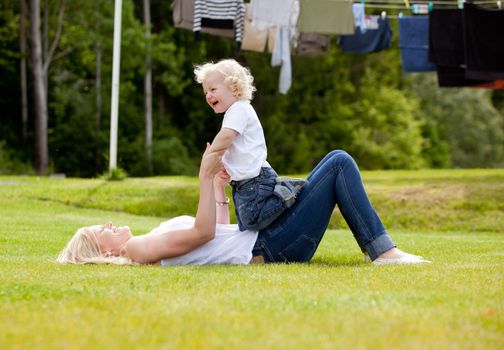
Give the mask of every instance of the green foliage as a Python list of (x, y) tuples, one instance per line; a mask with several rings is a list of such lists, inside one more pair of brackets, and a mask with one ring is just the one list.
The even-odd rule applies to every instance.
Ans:
[(112, 169), (104, 174), (102, 177), (104, 180), (111, 181), (121, 181), (126, 179), (128, 175), (126, 171), (121, 168), (117, 167), (113, 169)]
[[(197, 174), (198, 169), (196, 161), (190, 158), (188, 151), (178, 137), (174, 136), (166, 136), (161, 139), (155, 140), (152, 146), (152, 173), (148, 175), (164, 175), (168, 174), (177, 175), (193, 175)], [(120, 162), (122, 166), (127, 167), (129, 173), (133, 176), (142, 176), (147, 172), (148, 166), (145, 144), (142, 138), (129, 143), (121, 143), (119, 147), (121, 151), (121, 155)]]
[(24, 162), (18, 159), (14, 156), (12, 151), (7, 148), (4, 141), (0, 141), (0, 174), (12, 174), (17, 175), (22, 174), (31, 175), (35, 174), (30, 164)]
[(423, 166), (422, 147), (421, 122), (415, 118), (414, 113), (417, 107), (415, 101), (408, 98), (402, 91), (385, 86), (376, 90), (377, 82), (372, 71), (367, 73), (361, 81), (361, 87), (358, 100), (354, 105), (355, 113), (358, 117), (352, 119), (349, 131), (353, 137), (348, 149), (365, 169), (393, 168), (418, 168)]
[[(492, 104), (490, 92), (481, 89), (437, 88), (433, 75), (418, 74), (411, 77), (410, 93), (419, 99), (420, 105), (416, 113), (420, 119), (427, 121), (428, 129), (425, 130), (425, 135), (433, 136), (432, 143), (426, 150), (426, 154), (432, 157), (430, 162), (432, 166), (441, 166), (450, 165), (463, 168), (472, 167), (498, 167), (504, 165), (504, 118)], [(449, 155), (449, 162), (445, 160)]]

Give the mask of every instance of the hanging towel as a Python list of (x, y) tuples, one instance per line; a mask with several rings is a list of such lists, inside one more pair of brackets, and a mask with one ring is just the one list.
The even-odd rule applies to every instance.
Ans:
[(330, 43), (330, 38), (326, 35), (311, 33), (300, 33), (298, 38), (297, 45), (294, 52), (297, 55), (314, 55), (326, 53), (328, 52)]
[(354, 22), (356, 29), (357, 27), (359, 28), (361, 33), (365, 33), (367, 29), (367, 27), (365, 17), (365, 5), (361, 3), (355, 3), (352, 5), (352, 9), (354, 17)]
[[(192, 31), (194, 26), (194, 10), (195, 0), (174, 0), (171, 6), (172, 10), (174, 26), (178, 28), (190, 30)], [(229, 38), (233, 38), (235, 34), (234, 28), (228, 29), (215, 28), (207, 27), (202, 27), (201, 32), (217, 36), (220, 36)]]
[(461, 9), (433, 9), (429, 14), (429, 61), (436, 65), (438, 84), (441, 87), (464, 87), (487, 82), (482, 80), (469, 79), (465, 77), (465, 62), (463, 32), (463, 14)]
[(437, 68), (428, 61), (428, 52), (429, 20), (428, 16), (404, 16), (398, 18), (399, 36), (399, 46), (401, 50), (401, 55), (403, 70), (407, 72), (418, 72), (433, 71)]
[(474, 79), (486, 79), (491, 80), (500, 79), (504, 79), (504, 9), (488, 9), (469, 3), (465, 3), (463, 10), (465, 54), (467, 68), (466, 69), (466, 77)]
[(302, 32), (324, 34), (331, 34), (348, 35), (353, 34), (355, 30), (354, 23), (354, 17), (352, 9), (352, 1), (332, 0), (300, 0), (300, 13), (297, 26), (299, 31)]
[(252, 25), (252, 18), (251, 13), (250, 4), (245, 4), (245, 11), (244, 32), (242, 46), (241, 45), (242, 50), (254, 51), (259, 52), (263, 52), (265, 48), (268, 37), (268, 29), (260, 30)]
[(388, 22), (387, 18), (381, 18), (381, 16), (375, 16), (379, 27), (376, 29), (368, 30), (363, 33), (358, 29), (355, 34), (346, 36), (340, 36), (339, 43), (343, 52), (356, 53), (372, 53), (381, 51), (390, 47), (392, 38), (392, 30)]
[(462, 9), (433, 9), (429, 14), (429, 61), (437, 65), (461, 67), (465, 63), (464, 54), (463, 29), (462, 14)]
[(243, 0), (195, 0), (194, 11), (194, 18), (193, 31), (197, 33), (204, 27), (223, 28), (228, 28), (230, 27), (235, 29), (235, 39), (240, 45), (243, 37), (244, 15), (245, 10)]
[(252, 25), (254, 25), (257, 29), (262, 30), (273, 26), (280, 27), (288, 27), (295, 26), (299, 15), (299, 0), (252, 0), (250, 4), (251, 8)]

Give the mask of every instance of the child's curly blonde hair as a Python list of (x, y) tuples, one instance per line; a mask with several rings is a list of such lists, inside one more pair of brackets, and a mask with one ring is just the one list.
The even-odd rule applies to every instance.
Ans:
[(253, 93), (257, 90), (253, 84), (254, 79), (248, 68), (242, 66), (235, 59), (225, 59), (213, 64), (212, 62), (200, 65), (196, 65), (194, 71), (196, 81), (201, 85), (208, 75), (214, 72), (218, 72), (223, 76), (225, 85), (226, 84), (232, 91), (235, 86), (238, 90), (236, 97), (240, 100), (246, 100), (251, 101), (253, 97)]

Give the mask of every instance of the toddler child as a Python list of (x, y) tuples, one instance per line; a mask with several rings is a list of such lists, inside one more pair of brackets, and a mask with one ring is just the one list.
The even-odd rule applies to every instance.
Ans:
[(212, 142), (210, 151), (225, 151), (222, 158), (223, 164), (231, 179), (232, 193), (238, 224), (241, 231), (247, 230), (259, 230), (266, 227), (289, 207), (293, 205), (297, 194), (304, 184), (305, 180), (279, 177), (266, 160), (267, 154), (266, 142), (261, 124), (255, 111), (250, 103), (254, 91), (253, 78), (249, 70), (232, 59), (227, 59), (214, 63), (208, 63), (196, 66), (194, 70), (196, 81), (202, 85), (206, 100), (215, 113), (224, 113), (221, 129)]

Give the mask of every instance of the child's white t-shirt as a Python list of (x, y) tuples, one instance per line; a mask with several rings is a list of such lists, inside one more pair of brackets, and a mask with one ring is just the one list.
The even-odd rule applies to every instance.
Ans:
[(259, 175), (261, 167), (270, 165), (266, 162), (267, 152), (265, 139), (262, 127), (258, 117), (254, 109), (249, 102), (240, 100), (233, 103), (224, 114), (222, 128), (229, 128), (234, 130), (239, 133), (223, 156), (222, 160), (224, 165), (232, 180), (237, 181), (252, 178)]

